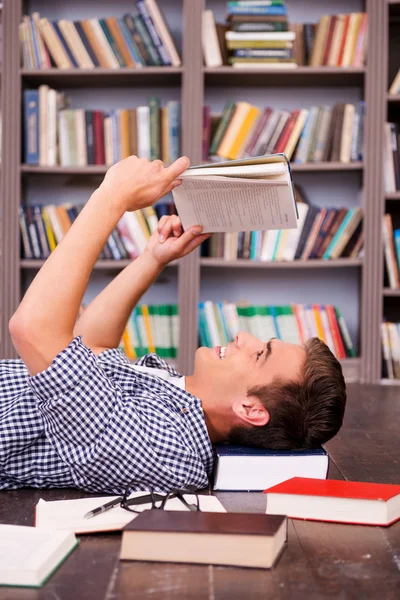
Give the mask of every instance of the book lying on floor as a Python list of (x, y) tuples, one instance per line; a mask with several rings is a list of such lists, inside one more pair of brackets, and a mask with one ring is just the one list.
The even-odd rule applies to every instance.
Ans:
[(73, 533), (60, 531), (40, 531), (33, 527), (10, 525), (0, 525), (0, 585), (9, 586), (41, 587), (78, 544), (79, 542)]
[(223, 514), (196, 512), (146, 511), (123, 529), (120, 559), (131, 560), (207, 564), (262, 568), (271, 568), (284, 549), (287, 539), (287, 520), (285, 516), (270, 516), (259, 514), (227, 513)]
[(181, 176), (182, 184), (172, 192), (177, 211), (185, 229), (195, 225), (202, 225), (203, 233), (214, 232), (237, 232), (242, 231), (292, 229), (297, 227), (298, 216), (291, 172), (288, 160), (283, 153), (252, 158), (204, 165), (187, 169)]
[(243, 490), (252, 491), (260, 491), (293, 477), (309, 477), (326, 479), (329, 465), (329, 456), (323, 448), (312, 450), (297, 450), (293, 451), (281, 450), (269, 450), (258, 448), (234, 446), (222, 444), (216, 446), (216, 461), (214, 483), (214, 490), (237, 491)]
[(266, 490), (267, 499), (267, 514), (286, 514), (291, 518), (371, 525), (387, 526), (400, 519), (400, 485), (369, 483), (335, 480), (320, 480), (296, 477)]
[[(93, 497), (77, 499), (46, 502), (41, 498), (35, 508), (35, 527), (43, 529), (59, 529), (81, 534), (105, 531), (114, 531), (121, 530), (124, 526), (135, 518), (135, 514), (117, 506), (90, 519), (85, 519), (84, 515), (93, 509), (101, 506), (118, 496), (108, 496), (106, 497)], [(200, 509), (205, 512), (225, 512), (223, 506), (215, 496), (199, 495)], [(188, 511), (188, 510), (177, 498), (167, 501), (166, 510)], [(151, 507), (148, 503), (137, 507), (137, 510), (145, 510)], [(134, 492), (131, 497), (140, 496), (144, 492)], [(188, 501), (192, 503), (191, 496), (187, 495)]]

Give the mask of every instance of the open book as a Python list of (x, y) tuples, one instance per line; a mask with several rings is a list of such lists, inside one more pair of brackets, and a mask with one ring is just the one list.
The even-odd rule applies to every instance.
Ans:
[(202, 225), (204, 233), (215, 232), (230, 232), (264, 230), (290, 229), (297, 228), (297, 212), (295, 196), (289, 163), (284, 153), (259, 157), (205, 165), (189, 168), (181, 175), (182, 185), (172, 191), (177, 211), (185, 230), (194, 225)]
[[(95, 532), (120, 530), (137, 516), (133, 513), (118, 506), (86, 520), (84, 516), (87, 512), (112, 500), (117, 497), (106, 497), (95, 497), (47, 502), (40, 498), (35, 510), (35, 524), (37, 528), (49, 529), (59, 529), (81, 534)], [(201, 512), (226, 512), (216, 496), (200, 495), (199, 499)], [(167, 501), (166, 510), (189, 510), (177, 499), (175, 498)], [(135, 508), (139, 511), (151, 508), (149, 504), (144, 504)], [(189, 502), (195, 502), (190, 495), (184, 495)], [(131, 497), (140, 495), (144, 492), (134, 492)]]

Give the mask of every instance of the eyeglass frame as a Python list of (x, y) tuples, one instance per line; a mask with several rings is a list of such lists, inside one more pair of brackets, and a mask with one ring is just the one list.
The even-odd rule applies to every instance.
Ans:
[[(166, 493), (157, 493), (150, 487), (145, 491), (148, 492), (130, 499), (129, 498), (131, 488), (142, 484), (140, 482), (133, 480), (126, 485), (124, 492), (121, 498), (120, 507), (135, 514), (139, 514), (143, 511), (138, 511), (129, 507), (132, 506), (138, 506), (151, 503), (150, 510), (164, 510), (164, 509), (169, 499), (177, 498), (186, 508), (193, 512), (201, 512), (199, 497), (194, 486), (190, 486), (185, 489), (179, 489), (175, 488)], [(196, 500), (196, 504), (190, 504), (184, 497), (185, 494), (195, 495)], [(160, 502), (159, 506), (157, 506), (157, 502)]]

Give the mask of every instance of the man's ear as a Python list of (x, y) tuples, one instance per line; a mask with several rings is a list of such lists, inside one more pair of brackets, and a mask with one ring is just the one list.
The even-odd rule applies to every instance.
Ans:
[(238, 419), (252, 426), (264, 426), (270, 421), (270, 415), (267, 409), (263, 405), (259, 399), (253, 396), (246, 396), (235, 399), (232, 405), (232, 409)]

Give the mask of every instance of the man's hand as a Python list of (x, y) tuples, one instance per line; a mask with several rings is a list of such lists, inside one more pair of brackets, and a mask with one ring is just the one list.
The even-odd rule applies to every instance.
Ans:
[(126, 211), (132, 211), (150, 206), (167, 194), (180, 184), (179, 175), (187, 169), (190, 163), (188, 157), (181, 157), (168, 167), (164, 167), (163, 163), (158, 159), (151, 162), (144, 158), (139, 158), (131, 156), (114, 165), (108, 170), (99, 190), (108, 196), (114, 204)]

